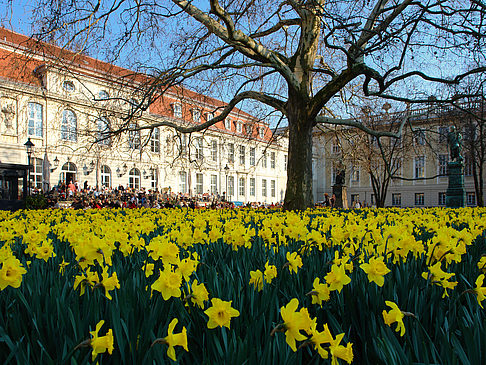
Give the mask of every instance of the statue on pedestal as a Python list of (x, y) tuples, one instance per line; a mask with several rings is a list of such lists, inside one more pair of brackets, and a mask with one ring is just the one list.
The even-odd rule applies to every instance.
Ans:
[(461, 154), (462, 146), (462, 137), (461, 133), (457, 132), (455, 127), (453, 126), (448, 134), (448, 143), (450, 152), (450, 156), (451, 162), (457, 161), (458, 162), (462, 162), (463, 158)]

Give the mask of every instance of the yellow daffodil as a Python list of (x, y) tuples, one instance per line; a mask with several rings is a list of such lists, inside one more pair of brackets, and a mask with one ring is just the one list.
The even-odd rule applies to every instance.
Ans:
[(298, 252), (292, 252), (294, 253), (287, 252), (286, 257), (288, 261), (288, 264), (289, 270), (292, 274), (292, 272), (297, 273), (298, 269), (303, 266), (302, 260), (300, 256), (296, 253)]
[(313, 285), (313, 289), (308, 294), (308, 295), (312, 295), (312, 304), (317, 304), (321, 306), (322, 306), (322, 301), (328, 301), (330, 298), (330, 290), (328, 285), (324, 283), (320, 283), (320, 280), (317, 276), (314, 280)]
[(182, 283), (182, 276), (180, 272), (174, 271), (170, 267), (163, 270), (165, 271), (159, 270), (160, 274), (158, 279), (151, 285), (152, 290), (159, 291), (162, 295), (164, 300), (167, 300), (172, 297), (180, 297), (181, 294), (180, 287)]
[(384, 258), (382, 257), (376, 258), (374, 257), (369, 260), (369, 263), (364, 263), (360, 265), (360, 268), (367, 274), (369, 282), (375, 282), (378, 286), (382, 287), (384, 284), (384, 276), (391, 271), (388, 269), (384, 262)]
[(485, 276), (486, 275), (482, 274), (480, 275), (479, 275), (475, 283), (476, 287), (475, 286), (474, 291), (477, 295), (477, 299), (479, 304), (483, 309), (482, 301), (486, 298), (486, 287), (483, 287), (483, 281)]
[(156, 343), (163, 343), (168, 345), (167, 353), (168, 357), (174, 361), (177, 361), (175, 350), (174, 346), (179, 346), (183, 347), (185, 351), (189, 351), (187, 343), (187, 332), (185, 327), (182, 328), (182, 332), (178, 333), (173, 333), (175, 327), (178, 322), (178, 318), (173, 318), (168, 327), (168, 335), (164, 338), (155, 340), (152, 346)]
[(62, 275), (64, 275), (65, 269), (69, 264), (69, 262), (66, 262), (63, 257), (62, 263), (60, 264), (59, 265), (59, 273)]
[(195, 281), (191, 284), (191, 287), (192, 291), (190, 296), (191, 302), (201, 308), (204, 308), (204, 302), (209, 300), (209, 294), (204, 284), (203, 283), (199, 284), (197, 280), (193, 280)]
[(325, 277), (326, 282), (329, 286), (329, 290), (332, 291), (336, 290), (341, 293), (343, 286), (349, 284), (351, 281), (350, 277), (347, 276), (345, 272), (345, 267), (342, 265), (339, 266), (335, 264), (333, 264), (329, 273)]
[(109, 292), (115, 289), (119, 289), (120, 288), (120, 284), (118, 280), (117, 274), (115, 271), (110, 277), (107, 272), (108, 268), (109, 267), (104, 267), (103, 269), (102, 278), (100, 282), (100, 286), (101, 285), (104, 287), (105, 291), (105, 296), (110, 300), (112, 300), (112, 297)]
[(249, 284), (254, 286), (255, 290), (262, 291), (263, 287), (263, 273), (259, 270), (255, 270), (257, 271), (250, 271), (250, 279)]
[(104, 323), (104, 320), (100, 320), (96, 326), (95, 331), (89, 331), (92, 336), (90, 343), (92, 350), (92, 362), (98, 354), (103, 353), (107, 351), (111, 355), (114, 349), (114, 341), (112, 329), (109, 329), (105, 336), (98, 336), (98, 332), (99, 332)]
[(284, 322), (285, 334), (287, 343), (295, 353), (296, 349), (296, 341), (304, 341), (307, 337), (300, 332), (302, 330), (311, 333), (311, 324), (312, 322), (306, 308), (302, 308), (298, 313), (297, 309), (299, 305), (299, 302), (297, 298), (293, 298), (287, 305), (281, 307), (281, 315)]
[(4, 289), (8, 286), (15, 288), (19, 288), (21, 284), (22, 280), (22, 275), (24, 275), (27, 271), (21, 264), (17, 258), (13, 256), (10, 256), (2, 262), (2, 266), (0, 270), (0, 290)]
[(269, 284), (270, 283), (271, 283), (273, 279), (277, 277), (277, 270), (276, 266), (272, 265), (269, 265), (269, 264), (268, 260), (265, 265), (264, 278), (265, 282)]
[(218, 327), (226, 327), (230, 330), (230, 324), (231, 318), (236, 317), (240, 315), (239, 311), (231, 307), (232, 301), (224, 301), (218, 298), (214, 298), (211, 300), (212, 306), (203, 312), (209, 317), (207, 324), (208, 329), (212, 329)]
[(394, 302), (390, 301), (386, 301), (385, 304), (391, 308), (391, 310), (387, 312), (383, 309), (383, 316), (385, 324), (386, 324), (391, 327), (392, 324), (396, 322), (397, 323), (396, 332), (400, 332), (400, 336), (403, 336), (405, 332), (405, 327), (403, 321), (404, 314), (402, 312)]

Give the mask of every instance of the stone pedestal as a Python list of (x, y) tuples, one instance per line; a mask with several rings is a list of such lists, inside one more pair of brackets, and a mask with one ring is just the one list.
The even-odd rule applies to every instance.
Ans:
[(448, 162), (448, 180), (449, 178), (448, 188), (446, 194), (446, 207), (455, 208), (460, 207), (464, 207), (466, 202), (466, 195), (464, 187), (463, 163), (460, 161), (455, 162)]
[(348, 209), (347, 192), (347, 187), (343, 185), (334, 185), (333, 188), (333, 193), (336, 197), (336, 199), (334, 207), (339, 208)]

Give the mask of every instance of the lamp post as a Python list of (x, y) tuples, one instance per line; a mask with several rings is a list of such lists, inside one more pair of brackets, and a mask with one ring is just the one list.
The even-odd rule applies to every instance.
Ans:
[(224, 168), (225, 174), (225, 179), (226, 191), (226, 195), (225, 199), (228, 200), (227, 198), (228, 196), (228, 176), (229, 168), (227, 164), (226, 164)]
[(26, 150), (28, 158), (28, 176), (26, 190), (27, 194), (25, 195), (29, 196), (30, 194), (30, 178), (31, 160), (31, 156), (35, 145), (34, 144), (30, 139), (30, 137), (29, 137), (27, 142), (23, 145), (26, 147)]

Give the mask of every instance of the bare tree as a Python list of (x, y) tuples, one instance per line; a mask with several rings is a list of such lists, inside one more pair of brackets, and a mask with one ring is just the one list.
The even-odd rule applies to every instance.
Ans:
[[(236, 105), (247, 101), (260, 103), (287, 118), (289, 134), (288, 171), (285, 209), (303, 209), (312, 205), (312, 129), (318, 123), (353, 126), (375, 137), (398, 137), (406, 121), (394, 132), (371, 129), (362, 121), (351, 118), (332, 118), (323, 114), (322, 110), (337, 110), (335, 95), (340, 95), (342, 100), (348, 100), (349, 91), (360, 87), (364, 96), (373, 96), (403, 102), (426, 102), (435, 85), (458, 85), (485, 71), (484, 32), (486, 8), (481, 1), (432, 0), (427, 2), (408, 0), (266, 0), (210, 0), (206, 3), (187, 0), (158, 1), (154, 0), (38, 0), (37, 31), (34, 35), (37, 39), (80, 45), (85, 52), (97, 53), (89, 45), (100, 45), (109, 38), (109, 47), (104, 50), (115, 61), (129, 49), (131, 59), (139, 50), (138, 69), (150, 76), (145, 83), (144, 96), (138, 107), (145, 109), (168, 89), (180, 84), (197, 89), (196, 85), (205, 85), (202, 91), (213, 93), (220, 90), (228, 103), (211, 119), (198, 125), (184, 126), (168, 121), (158, 123), (185, 133), (200, 131), (224, 119)], [(441, 95), (435, 102), (459, 100), (467, 95)], [(467, 67), (463, 60), (470, 58), (478, 60), (475, 67)]]

